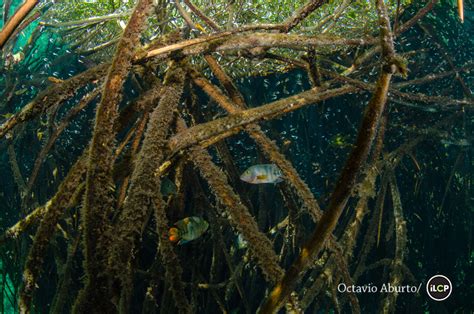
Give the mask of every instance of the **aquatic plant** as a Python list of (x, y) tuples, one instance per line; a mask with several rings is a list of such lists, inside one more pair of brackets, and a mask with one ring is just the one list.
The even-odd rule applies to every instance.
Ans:
[[(369, 302), (355, 292), (339, 293), (338, 285), (362, 284), (368, 278), (395, 286), (426, 280), (430, 272), (417, 270), (424, 255), (412, 232), (421, 228), (416, 219), (438, 225), (437, 233), (449, 228), (448, 218), (454, 216), (449, 200), (471, 209), (472, 129), (472, 41), (456, 19), (470, 23), (462, 0), (453, 14), (429, 15), (450, 7), (437, 1), (290, 1), (99, 1), (44, 3), (29, 0), (22, 4), (5, 0), (0, 34), (1, 74), (0, 170), (12, 176), (1, 192), (2, 207), (13, 218), (2, 224), (0, 267), (2, 271), (0, 313), (11, 307), (22, 313), (135, 313), (250, 312), (275, 313), (284, 308), (291, 313), (319, 310), (390, 313), (402, 309), (428, 310), (431, 305), (416, 300), (420, 295), (380, 294)], [(431, 168), (446, 170), (436, 214), (415, 212), (408, 178), (414, 178), (414, 194), (429, 198), (429, 204), (437, 203), (432, 189), (420, 194), (420, 182)], [(170, 241), (169, 230), (175, 222), (191, 216), (205, 217), (210, 226), (191, 241), (179, 246)], [(281, 172), (281, 179), (266, 185), (250, 186), (238, 179), (241, 171), (252, 164), (270, 164)], [(451, 169), (423, 151), (423, 144), (441, 138), (446, 148), (459, 147)], [(463, 281), (473, 256), (471, 250), (467, 258), (458, 260), (456, 278)], [(468, 235), (472, 230), (472, 210), (464, 210), (461, 224)], [(160, 193), (164, 177), (174, 188), (172, 193)], [(468, 301), (455, 304), (458, 311), (468, 309)], [(452, 52), (451, 45), (466, 53), (461, 57)], [(44, 64), (42, 54), (56, 56)], [(331, 116), (323, 127), (319, 116)], [(339, 131), (342, 118), (349, 127)]]

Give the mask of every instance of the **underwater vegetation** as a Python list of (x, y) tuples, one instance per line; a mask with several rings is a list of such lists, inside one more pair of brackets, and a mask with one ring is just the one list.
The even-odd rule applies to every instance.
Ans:
[[(74, 1), (0, 0), (1, 13), (0, 28), (0, 313), (468, 313), (474, 309), (473, 192), (473, 18), (473, 0), (391, 0), (350, 1), (302, 0), (293, 1), (201, 0)], [(440, 274), (450, 279), (450, 295), (438, 302), (430, 293), (430, 277)]]

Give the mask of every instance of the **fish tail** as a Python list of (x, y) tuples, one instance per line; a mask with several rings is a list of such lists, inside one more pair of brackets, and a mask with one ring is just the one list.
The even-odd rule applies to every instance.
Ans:
[(275, 184), (278, 183), (285, 181), (283, 180), (285, 179), (281, 176), (277, 178), (276, 178), (274, 182)]
[(179, 231), (178, 229), (173, 227), (169, 229), (169, 240), (174, 243), (179, 241), (180, 239)]

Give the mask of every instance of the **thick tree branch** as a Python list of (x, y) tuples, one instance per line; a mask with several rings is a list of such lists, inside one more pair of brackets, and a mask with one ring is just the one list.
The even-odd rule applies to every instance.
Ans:
[(338, 96), (352, 92), (356, 90), (354, 87), (344, 86), (339, 88), (331, 89), (319, 92), (313, 89), (301, 93), (266, 105), (241, 111), (223, 118), (200, 124), (190, 128), (183, 132), (177, 134), (169, 139), (169, 146), (173, 154), (193, 145), (200, 143), (202, 147), (206, 147), (217, 141), (230, 136), (240, 131), (243, 126), (263, 120), (273, 119), (289, 112)]
[(57, 223), (64, 211), (69, 205), (82, 178), (86, 171), (86, 158), (81, 157), (71, 169), (68, 175), (60, 186), (55, 196), (45, 206), (43, 211), (44, 215), (39, 226), (34, 239), (33, 244), (28, 254), (28, 256), (23, 274), (23, 285), (20, 292), (20, 313), (29, 313), (34, 290), (43, 262), (45, 250), (48, 246), (52, 236), (56, 228)]
[(267, 48), (273, 48), (277, 47), (284, 48), (289, 48), (299, 50), (305, 50), (309, 47), (325, 46), (330, 45), (353, 45), (357, 46), (364, 45), (370, 45), (375, 43), (373, 38), (352, 39), (340, 38), (325, 35), (315, 36), (309, 36), (290, 34), (264, 33), (236, 34), (238, 30), (225, 32), (203, 36), (193, 39), (186, 40), (178, 43), (155, 49), (145, 52), (147, 53), (137, 55), (136, 60), (146, 59), (154, 57), (165, 58), (178, 51), (184, 55), (193, 55), (205, 53), (226, 51), (231, 50), (244, 50), (258, 47)]
[(28, 14), (37, 4), (39, 0), (26, 0), (8, 21), (4, 26), (0, 32), (0, 49), (2, 49), (8, 39), (12, 34), (18, 26)]
[(139, 0), (124, 31), (118, 46), (103, 88), (102, 97), (97, 110), (94, 131), (89, 153), (89, 157), (84, 204), (82, 211), (81, 221), (84, 234), (84, 253), (85, 257), (84, 266), (86, 274), (86, 282), (74, 305), (74, 313), (108, 313), (114, 311), (114, 307), (108, 297), (108, 285), (105, 270), (107, 258), (107, 241), (105, 235), (108, 230), (110, 210), (114, 207), (115, 202), (113, 194), (114, 184), (112, 177), (112, 172), (114, 161), (114, 141), (115, 137), (114, 126), (116, 122), (118, 108), (121, 98), (121, 90), (130, 68), (135, 48), (139, 43), (140, 34), (145, 25), (152, 4), (152, 0)]

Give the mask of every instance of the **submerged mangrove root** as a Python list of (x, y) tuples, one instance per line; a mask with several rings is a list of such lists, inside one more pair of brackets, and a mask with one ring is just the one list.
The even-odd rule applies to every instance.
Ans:
[(11, 142), (10, 144), (9, 142), (7, 150), (9, 161), (11, 168), (14, 180), (20, 193), (19, 194), (23, 200), (26, 196), (27, 186), (24, 179), (18, 164), (17, 157), (14, 146)]
[[(360, 198), (355, 207), (355, 212), (351, 221), (346, 228), (340, 240), (340, 247), (336, 247), (329, 259), (325, 264), (325, 267), (320, 275), (308, 289), (305, 293), (301, 303), (303, 309), (308, 308), (316, 295), (321, 292), (323, 286), (332, 281), (336, 285), (337, 281), (327, 278), (335, 278), (337, 273), (341, 273), (341, 271), (346, 274), (345, 283), (356, 281), (356, 278), (351, 278), (347, 270), (347, 265), (350, 261), (363, 220), (368, 210), (368, 202), (369, 198), (373, 197), (375, 187), (375, 183), (378, 173), (376, 166), (382, 147), (385, 124), (381, 123), (376, 143), (371, 161), (367, 168), (367, 174), (364, 180), (360, 185), (358, 193)], [(352, 304), (352, 311), (360, 313), (357, 297), (352, 292), (349, 296)]]
[(0, 237), (0, 245), (10, 239), (15, 239), (19, 237), (21, 233), (25, 232), (30, 226), (34, 224), (41, 219), (46, 211), (48, 211), (51, 203), (49, 200), (45, 205), (42, 205), (36, 208), (30, 213), (25, 217), (6, 230), (4, 232)]
[(150, 116), (142, 147), (137, 157), (136, 165), (131, 176), (131, 181), (127, 199), (124, 204), (124, 208), (117, 222), (116, 239), (112, 242), (108, 262), (109, 270), (113, 277), (114, 285), (118, 285), (118, 291), (128, 293), (132, 289), (130, 282), (132, 274), (131, 261), (136, 243), (142, 232), (148, 216), (151, 210), (155, 209), (157, 232), (160, 236), (159, 248), (166, 271), (166, 276), (171, 287), (177, 308), (184, 313), (190, 310), (184, 291), (184, 287), (181, 281), (181, 270), (172, 246), (167, 237), (168, 220), (164, 211), (165, 206), (160, 194), (160, 178), (154, 175), (152, 169), (156, 169), (164, 158), (166, 147), (166, 140), (173, 118), (173, 113), (178, 106), (184, 83), (184, 72), (175, 63), (167, 74), (160, 92), (156, 91), (148, 100), (152, 103), (160, 96), (160, 102)]
[(283, 30), (284, 32), (288, 32), (294, 28), (295, 27), (310, 14), (314, 11), (316, 10), (324, 4), (329, 2), (326, 0), (309, 0), (305, 5), (300, 8), (290, 17), (282, 24), (284, 25)]
[(80, 231), (74, 240), (68, 245), (66, 261), (61, 270), (61, 275), (54, 301), (51, 306), (50, 314), (57, 314), (64, 313), (66, 304), (67, 304), (68, 300), (71, 300), (70, 292), (73, 281), (71, 277), (73, 273), (74, 259), (79, 248), (81, 236)]
[[(149, 114), (145, 113), (141, 119), (134, 133), (134, 137), (131, 146), (130, 157), (131, 155), (131, 160), (134, 160), (143, 136), (147, 122), (148, 122)], [(117, 204), (117, 208), (121, 208), (126, 196), (127, 191), (130, 179), (130, 176), (126, 176), (122, 182), (122, 183), (118, 197)]]
[(289, 48), (299, 50), (303, 50), (307, 47), (313, 47), (333, 45), (356, 46), (370, 45), (375, 42), (374, 38), (349, 39), (345, 38), (336, 38), (324, 35), (316, 36), (307, 36), (291, 34), (262, 33), (240, 34), (235, 34), (237, 31), (228, 31), (188, 40), (172, 45), (148, 51), (143, 55), (139, 55), (135, 57), (136, 61), (152, 58), (159, 59), (169, 58), (173, 52), (179, 52), (185, 56), (189, 56), (199, 54), (205, 54), (213, 52), (223, 52), (231, 50), (243, 50), (255, 48), (269, 48), (274, 47)]
[[(389, 170), (389, 182), (392, 199), (393, 210), (395, 221), (395, 255), (390, 264), (390, 284), (394, 287), (400, 286), (403, 281), (403, 262), (405, 254), (407, 239), (407, 233), (406, 222), (403, 217), (403, 212), (399, 189), (398, 188), (395, 176), (393, 171)], [(394, 312), (398, 295), (398, 292), (388, 293), (381, 305), (381, 311), (384, 313)]]
[(56, 194), (45, 207), (45, 211), (37, 231), (26, 262), (25, 269), (23, 273), (23, 285), (20, 292), (20, 300), (19, 305), (21, 313), (29, 313), (34, 290), (43, 262), (46, 249), (56, 228), (57, 223), (64, 211), (69, 205), (81, 180), (86, 171), (86, 158), (81, 157), (72, 168), (67, 176), (61, 184)]
[[(380, 124), (370, 162), (367, 166), (366, 175), (363, 181), (359, 184), (358, 189), (359, 200), (356, 204), (352, 220), (349, 222), (340, 240), (340, 249), (336, 248), (330, 258), (318, 279), (313, 283), (306, 293), (302, 301), (302, 307), (305, 309), (310, 305), (314, 298), (321, 290), (328, 278), (334, 278), (339, 271), (338, 266), (342, 270), (346, 284), (349, 282), (357, 282), (357, 277), (350, 277), (346, 267), (340, 267), (341, 264), (348, 264), (351, 260), (362, 223), (368, 211), (368, 202), (370, 198), (374, 197), (376, 185), (376, 181), (379, 171), (377, 168), (378, 161), (382, 151), (386, 126), (386, 114)], [(360, 312), (357, 298), (353, 292), (349, 296), (352, 306), (353, 312)], [(383, 198), (378, 197), (376, 203), (375, 207), (379, 208), (383, 202)], [(381, 195), (385, 196), (385, 188)], [(335, 286), (337, 281), (332, 280)], [(386, 188), (386, 183), (381, 185)], [(364, 245), (369, 241), (365, 240)], [(340, 253), (341, 257), (336, 253)]]
[(107, 260), (107, 246), (106, 234), (109, 228), (109, 215), (115, 204), (113, 193), (115, 184), (112, 179), (112, 173), (114, 161), (113, 149), (115, 136), (114, 127), (117, 117), (117, 113), (121, 98), (121, 90), (125, 79), (130, 69), (135, 47), (139, 44), (140, 34), (147, 20), (148, 13), (151, 8), (151, 0), (139, 0), (131, 16), (120, 40), (103, 88), (102, 97), (97, 109), (94, 131), (89, 153), (89, 158), (84, 201), (81, 217), (84, 241), (84, 267), (86, 274), (85, 286), (79, 294), (74, 306), (74, 313), (106, 313), (113, 312), (113, 307), (109, 298), (107, 276), (105, 269)]
[(382, 178), (380, 185), (381, 185), (376, 198), (375, 206), (372, 212), (372, 217), (363, 240), (359, 255), (357, 259), (357, 265), (355, 269), (353, 274), (353, 278), (357, 281), (365, 269), (367, 256), (374, 245), (377, 239), (377, 231), (379, 216), (380, 218), (382, 213), (388, 184), (387, 177), (384, 175)]
[(67, 127), (71, 121), (76, 115), (93, 101), (100, 93), (100, 89), (98, 88), (94, 91), (93, 91), (85, 96), (83, 98), (75, 107), (70, 110), (66, 116), (52, 133), (36, 158), (34, 166), (28, 181), (27, 190), (27, 194), (29, 194), (35, 182), (39, 172), (41, 165), (46, 157), (48, 153), (53, 146), (55, 142), (62, 133)]

